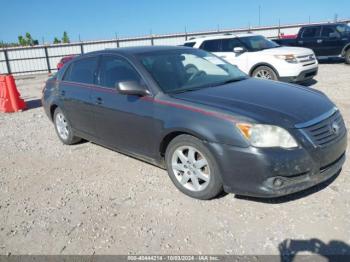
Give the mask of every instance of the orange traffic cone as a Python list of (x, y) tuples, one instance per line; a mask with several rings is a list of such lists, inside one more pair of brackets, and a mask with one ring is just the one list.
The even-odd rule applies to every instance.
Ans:
[(5, 76), (0, 76), (0, 111), (3, 112), (16, 112), (22, 110), (26, 108), (26, 105), (23, 99), (20, 98), (20, 94), (17, 89), (16, 86), (15, 81), (12, 75), (7, 75)]

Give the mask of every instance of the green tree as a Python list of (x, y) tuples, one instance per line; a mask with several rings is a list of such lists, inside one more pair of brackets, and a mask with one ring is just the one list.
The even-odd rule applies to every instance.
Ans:
[(21, 46), (26, 46), (27, 44), (27, 43), (26, 39), (22, 38), (24, 37), (20, 35), (19, 37), (18, 35), (18, 41)]
[(63, 34), (62, 41), (64, 43), (70, 43), (70, 40), (66, 31), (65, 30)]
[(24, 37), (20, 35), (19, 37), (18, 35), (18, 41), (21, 46), (34, 45), (38, 45), (39, 43), (39, 41), (32, 38), (31, 34), (27, 32)]
[(33, 41), (31, 34), (27, 32), (25, 35), (25, 37), (27, 45), (33, 45), (34, 44)]
[(53, 43), (54, 44), (58, 44), (62, 42), (56, 37), (55, 36)]

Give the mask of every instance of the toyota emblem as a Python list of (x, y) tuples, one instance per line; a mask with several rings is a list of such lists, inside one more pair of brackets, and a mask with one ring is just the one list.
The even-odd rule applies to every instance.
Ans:
[(339, 132), (340, 127), (338, 123), (337, 122), (333, 122), (331, 126), (331, 130), (333, 134), (337, 135)]

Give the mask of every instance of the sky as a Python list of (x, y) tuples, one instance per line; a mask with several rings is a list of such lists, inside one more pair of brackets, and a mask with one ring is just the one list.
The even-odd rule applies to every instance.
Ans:
[(64, 31), (67, 31), (71, 41), (86, 40), (98, 40), (115, 38), (116, 34), (120, 37), (127, 37), (154, 34), (176, 33), (185, 31), (190, 32), (220, 29), (239, 28), (259, 25), (259, 5), (260, 7), (260, 25), (278, 25), (279, 21), (283, 24), (302, 22), (332, 21), (337, 13), (338, 19), (350, 19), (350, 0), (295, 0), (291, 1), (281, 0), (246, 0), (242, 1), (230, 0), (99, 0), (0, 0), (0, 41), (9, 42), (18, 42), (18, 35), (23, 35), (27, 32), (31, 33), (32, 37), (40, 42), (51, 43), (55, 37), (61, 38)]

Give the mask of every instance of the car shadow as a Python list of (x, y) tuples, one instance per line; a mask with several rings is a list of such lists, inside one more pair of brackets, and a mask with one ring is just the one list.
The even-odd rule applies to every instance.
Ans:
[(312, 187), (299, 192), (293, 193), (289, 195), (273, 198), (260, 198), (247, 196), (235, 195), (235, 198), (245, 200), (263, 203), (274, 204), (279, 204), (297, 200), (308, 196), (318, 192), (324, 189), (334, 182), (341, 172), (341, 170), (339, 170), (336, 174), (327, 180), (319, 184)]
[[(281, 242), (278, 247), (280, 255), (280, 261), (287, 262), (300, 261), (327, 261), (331, 262), (350, 261), (350, 246), (346, 243), (342, 241), (338, 240), (332, 240), (327, 243), (315, 238), (313, 239), (305, 240), (301, 240), (287, 239)], [(309, 252), (313, 254), (304, 255), (297, 254), (301, 252)], [(301, 259), (301, 256), (307, 256), (305, 260)], [(320, 257), (326, 258), (321, 260)], [(313, 259), (312, 256), (316, 256)]]
[(315, 79), (311, 79), (304, 81), (297, 84), (304, 86), (308, 86), (309, 87), (315, 85), (318, 81)]
[(345, 59), (343, 58), (338, 57), (334, 58), (328, 58), (318, 59), (319, 64), (336, 64), (345, 63)]
[(41, 100), (39, 99), (32, 99), (34, 100), (30, 100), (25, 102), (26, 104), (26, 110), (29, 110), (41, 107), (42, 105)]

